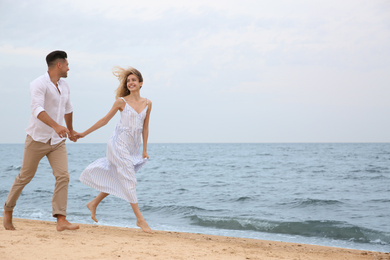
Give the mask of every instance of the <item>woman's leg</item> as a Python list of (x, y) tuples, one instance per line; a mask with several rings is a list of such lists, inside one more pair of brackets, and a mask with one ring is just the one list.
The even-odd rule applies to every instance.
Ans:
[(144, 232), (149, 233), (154, 233), (148, 225), (146, 221), (142, 215), (139, 209), (138, 203), (130, 203), (131, 206), (137, 219), (137, 223), (136, 221), (137, 226), (141, 228)]
[(87, 206), (91, 213), (91, 218), (96, 222), (98, 222), (95, 215), (96, 215), (96, 211), (97, 207), (102, 200), (109, 195), (108, 193), (100, 192), (93, 200), (88, 203), (87, 202)]

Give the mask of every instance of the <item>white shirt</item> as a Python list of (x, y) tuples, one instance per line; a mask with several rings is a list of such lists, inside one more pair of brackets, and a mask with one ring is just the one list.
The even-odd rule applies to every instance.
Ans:
[(58, 89), (51, 81), (48, 72), (39, 77), (30, 83), (31, 107), (32, 113), (29, 124), (25, 132), (32, 137), (34, 141), (45, 143), (51, 140), (51, 145), (56, 144), (67, 138), (60, 138), (53, 128), (47, 125), (37, 118), (40, 113), (44, 110), (57, 124), (62, 125), (64, 120), (64, 115), (73, 112), (73, 108), (70, 99), (70, 90), (68, 85), (65, 80), (61, 79), (58, 82)]

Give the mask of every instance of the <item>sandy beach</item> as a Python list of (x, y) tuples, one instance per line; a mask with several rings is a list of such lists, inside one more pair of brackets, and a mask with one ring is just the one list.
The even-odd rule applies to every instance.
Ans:
[(0, 230), (0, 259), (4, 260), (15, 259), (140, 259), (260, 259), (264, 260), (277, 259), (293, 259), (300, 260), (309, 259), (318, 260), (327, 259), (331, 260), (340, 259), (349, 259), (353, 260), (366, 259), (390, 259), (390, 253), (375, 252), (309, 245), (239, 238), (177, 232), (157, 231), (153, 234), (147, 234), (138, 229), (81, 224), (79, 230), (73, 231), (56, 232), (55, 222), (20, 219), (14, 219), (15, 231)]

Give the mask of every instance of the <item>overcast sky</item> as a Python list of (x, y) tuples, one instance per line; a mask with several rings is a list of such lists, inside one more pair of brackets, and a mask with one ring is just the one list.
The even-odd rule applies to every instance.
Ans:
[[(74, 127), (76, 131), (84, 131), (107, 113), (114, 102), (114, 92), (119, 83), (112, 73), (113, 66), (132, 66), (140, 70), (144, 77), (144, 85), (140, 94), (153, 101), (153, 109), (151, 114), (149, 143), (214, 142), (390, 142), (390, 1), (368, 0), (319, 1), (307, 0), (290, 1), (272, 0), (206, 0), (189, 1), (173, 0), (134, 1), (126, 0), (76, 0), (36, 1), (0, 0), (0, 104), (1, 114), (0, 143), (23, 143), (30, 114), (29, 82), (46, 72), (45, 56), (52, 51), (58, 49), (67, 51), (70, 68), (67, 80), (71, 88), (71, 98), (74, 108)], [(119, 113), (107, 126), (88, 136), (83, 142), (106, 143), (119, 119)]]

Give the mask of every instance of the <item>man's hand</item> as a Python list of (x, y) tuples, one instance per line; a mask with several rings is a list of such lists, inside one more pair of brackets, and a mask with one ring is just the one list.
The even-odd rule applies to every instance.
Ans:
[(65, 138), (69, 135), (71, 135), (70, 131), (65, 127), (60, 125), (59, 125), (54, 128), (54, 129), (56, 133), (57, 133), (59, 137), (64, 138)]

